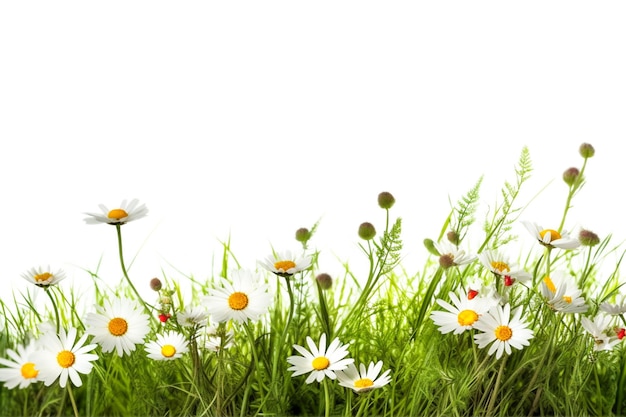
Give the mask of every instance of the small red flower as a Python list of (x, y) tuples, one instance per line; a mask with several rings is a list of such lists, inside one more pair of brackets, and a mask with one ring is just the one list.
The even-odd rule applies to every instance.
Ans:
[(470, 289), (467, 296), (469, 300), (471, 300), (475, 298), (478, 294), (478, 291), (471, 289)]
[(510, 276), (506, 275), (504, 277), (504, 285), (508, 287), (509, 286), (513, 285), (513, 284), (515, 281), (515, 279)]
[(623, 339), (626, 334), (626, 329), (624, 328), (620, 328), (617, 332), (617, 336), (619, 340)]
[(171, 318), (171, 314), (167, 313), (160, 313), (158, 317), (160, 321), (164, 323), (167, 322), (168, 319)]

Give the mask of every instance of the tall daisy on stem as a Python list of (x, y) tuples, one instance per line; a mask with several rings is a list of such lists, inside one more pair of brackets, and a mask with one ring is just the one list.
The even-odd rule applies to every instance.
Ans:
[(118, 245), (118, 250), (121, 267), (124, 276), (128, 284), (139, 300), (143, 305), (149, 314), (153, 307), (146, 303), (141, 296), (129, 277), (126, 266), (124, 261), (121, 230), (121, 226), (131, 221), (146, 217), (148, 210), (144, 203), (140, 205), (138, 199), (134, 199), (129, 202), (124, 199), (118, 208), (110, 209), (107, 206), (100, 204), (101, 213), (83, 213), (89, 215), (83, 220), (88, 224), (108, 224), (116, 226)]

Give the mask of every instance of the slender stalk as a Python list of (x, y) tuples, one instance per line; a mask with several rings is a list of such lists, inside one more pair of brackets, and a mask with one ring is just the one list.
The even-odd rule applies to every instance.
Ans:
[(324, 394), (324, 403), (325, 411), (324, 416), (326, 417), (330, 417), (331, 402), (329, 390), (328, 385), (328, 378), (324, 378), (323, 382)]
[(117, 232), (119, 257), (122, 271), (125, 278), (128, 284), (131, 288), (148, 313), (150, 314), (154, 307), (145, 302), (136, 288), (130, 279), (128, 275), (124, 260), (123, 253), (123, 249), (121, 231), (121, 224), (115, 224), (116, 230)]
[(68, 382), (67, 387), (67, 389), (70, 399), (74, 413), (74, 415), (75, 417), (79, 417), (79, 414), (77, 406), (73, 393), (71, 386), (71, 383)]
[(58, 308), (56, 304), (56, 302), (53, 296), (50, 291), (50, 287), (45, 287), (45, 291), (48, 296), (50, 299), (54, 310), (56, 322), (56, 333), (58, 334), (60, 330), (60, 320)]
[(491, 394), (491, 396), (486, 414), (487, 416), (491, 416), (495, 403), (497, 397), (499, 393), (500, 384), (501, 382), (508, 356), (505, 356), (502, 361), (499, 369), (494, 388)]

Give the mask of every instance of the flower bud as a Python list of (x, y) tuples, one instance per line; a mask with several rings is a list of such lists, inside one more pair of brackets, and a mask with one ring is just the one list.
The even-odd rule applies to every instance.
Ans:
[(316, 280), (322, 289), (326, 290), (331, 288), (332, 284), (332, 278), (329, 274), (325, 273), (322, 273), (316, 276)]
[(563, 174), (563, 180), (567, 185), (571, 186), (575, 183), (578, 178), (580, 171), (575, 167), (569, 167)]
[(378, 196), (378, 204), (381, 208), (386, 209), (390, 209), (394, 204), (395, 203), (395, 199), (391, 193), (387, 192), (381, 192)]
[(446, 235), (448, 241), (455, 245), (459, 246), (458, 245), (460, 242), (459, 235), (454, 231), (449, 231)]
[(376, 235), (376, 231), (375, 228), (372, 224), (368, 222), (364, 222), (359, 226), (358, 233), (359, 237), (363, 239), (364, 240), (371, 240)]
[(597, 245), (600, 241), (599, 237), (594, 232), (587, 230), (584, 229), (579, 232), (579, 234), (578, 238), (581, 244), (585, 246), (593, 246)]
[(296, 231), (295, 236), (296, 240), (299, 242), (305, 243), (310, 239), (311, 235), (310, 231), (306, 228), (300, 228)]
[(456, 265), (454, 261), (454, 258), (452, 254), (444, 254), (439, 257), (439, 262), (440, 266), (444, 269), (447, 269), (451, 267)]
[(151, 279), (150, 284), (150, 288), (155, 291), (160, 291), (162, 287), (162, 283), (160, 279), (155, 277), (156, 278)]
[(440, 256), (440, 254), (438, 250), (436, 248), (432, 239), (426, 238), (423, 242), (424, 245), (430, 254), (437, 256)]
[(583, 143), (579, 148), (579, 152), (582, 157), (586, 159), (594, 156), (595, 152), (595, 150), (592, 145), (587, 143)]

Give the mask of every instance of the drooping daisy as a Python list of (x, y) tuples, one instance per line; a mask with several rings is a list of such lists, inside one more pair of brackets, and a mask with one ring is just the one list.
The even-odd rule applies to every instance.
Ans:
[(310, 267), (312, 261), (312, 257), (308, 255), (297, 256), (290, 251), (284, 251), (286, 252), (281, 252), (266, 258), (265, 260), (259, 262), (262, 267), (275, 274), (284, 277), (289, 277)]
[(335, 338), (327, 348), (326, 343), (326, 334), (322, 334), (319, 343), (319, 347), (315, 345), (313, 339), (308, 335), (306, 339), (309, 350), (299, 345), (295, 344), (292, 346), (303, 356), (291, 356), (286, 359), (292, 366), (288, 368), (288, 371), (294, 371), (292, 377), (298, 376), (306, 373), (310, 373), (305, 382), (308, 384), (314, 381), (320, 382), (326, 377), (335, 380), (337, 377), (335, 372), (346, 369), (348, 365), (355, 361), (351, 358), (345, 358), (349, 353), (347, 349), (349, 344), (342, 345), (338, 338)]
[(583, 327), (594, 339), (594, 351), (611, 351), (618, 343), (619, 345), (621, 339), (615, 336), (614, 332), (612, 333), (613, 328), (611, 324), (612, 320), (612, 316), (598, 315), (592, 320), (586, 317), (581, 317), (581, 323)]
[(216, 322), (225, 322), (229, 320), (233, 320), (239, 322), (244, 322), (248, 320), (258, 320), (260, 316), (266, 313), (272, 301), (272, 297), (268, 292), (268, 286), (262, 281), (262, 277), (258, 274), (244, 269), (239, 270), (234, 270), (230, 272), (230, 280), (223, 278), (221, 281), (222, 288), (214, 288), (203, 300), (208, 312)]
[(529, 340), (534, 336), (532, 330), (528, 328), (528, 324), (521, 320), (521, 307), (516, 308), (512, 313), (510, 309), (510, 303), (503, 306), (498, 305), (490, 307), (489, 311), (479, 317), (478, 321), (474, 324), (474, 328), (483, 333), (474, 334), (474, 340), (481, 349), (491, 344), (487, 354), (492, 355), (495, 351), (497, 360), (506, 352), (507, 355), (511, 353), (511, 348), (520, 349), (529, 345)]
[(178, 324), (184, 327), (205, 326), (208, 320), (208, 313), (205, 308), (198, 306), (187, 306), (185, 309), (177, 313), (176, 317)]
[(346, 369), (336, 371), (337, 380), (339, 381), (339, 385), (352, 389), (357, 393), (364, 393), (381, 387), (388, 384), (392, 378), (389, 377), (390, 369), (386, 370), (383, 374), (379, 376), (383, 364), (382, 360), (375, 363), (372, 361), (367, 368), (361, 363), (358, 371), (354, 364), (350, 363)]
[(145, 348), (148, 353), (148, 357), (155, 360), (172, 360), (180, 358), (184, 354), (188, 352), (188, 341), (183, 335), (175, 331), (170, 331), (158, 335), (156, 340), (148, 342), (145, 346)]
[(146, 336), (150, 331), (150, 318), (133, 300), (116, 298), (108, 302), (107, 308), (98, 313), (88, 313), (85, 322), (87, 326), (86, 332), (94, 336), (92, 342), (98, 343), (102, 347), (102, 351), (106, 353), (115, 350), (120, 357), (135, 350), (137, 344), (143, 343)]
[(479, 259), (483, 266), (497, 276), (502, 277), (504, 285), (508, 287), (512, 285), (516, 282), (525, 282), (532, 278), (532, 275), (519, 267), (515, 262), (511, 261), (509, 257), (505, 255), (498, 249), (492, 250), (485, 250), (478, 255)]
[(64, 271), (60, 269), (55, 271), (52, 271), (49, 266), (46, 268), (39, 267), (37, 268), (32, 268), (25, 273), (22, 274), (22, 278), (40, 287), (44, 288), (53, 285), (57, 285), (61, 281), (66, 278)]
[(36, 363), (33, 360), (32, 355), (37, 349), (36, 342), (32, 341), (26, 345), (18, 345), (15, 350), (7, 348), (6, 353), (10, 359), (0, 358), (0, 363), (6, 367), (0, 369), (0, 381), (3, 381), (5, 388), (12, 389), (18, 386), (21, 389), (25, 388), (32, 383), (42, 380), (39, 374)]
[(104, 204), (99, 204), (99, 207), (102, 213), (83, 213), (89, 216), (83, 220), (88, 224), (97, 224), (104, 223), (114, 225), (122, 225), (131, 221), (145, 217), (149, 211), (144, 204), (139, 205), (139, 199), (134, 199), (129, 202), (124, 199), (118, 208), (109, 209)]
[(544, 277), (541, 286), (541, 291), (548, 304), (553, 310), (564, 313), (581, 313), (588, 310), (585, 300), (582, 296), (582, 291), (578, 288), (574, 279), (563, 271), (553, 271), (550, 276)]
[(85, 345), (88, 334), (84, 334), (77, 340), (77, 329), (72, 327), (66, 331), (61, 329), (59, 335), (52, 332), (48, 332), (42, 335), (38, 343), (41, 348), (32, 354), (33, 362), (37, 364), (37, 368), (40, 376), (46, 386), (49, 386), (58, 379), (60, 387), (65, 387), (69, 378), (75, 387), (80, 387), (82, 382), (79, 374), (89, 374), (94, 366), (91, 362), (98, 359), (97, 355), (89, 352), (96, 348), (98, 344), (91, 344)]
[(436, 325), (439, 326), (439, 331), (443, 334), (450, 333), (459, 334), (472, 328), (480, 316), (490, 308), (492, 304), (480, 297), (470, 296), (461, 297), (450, 291), (449, 296), (453, 304), (448, 303), (442, 299), (437, 299), (436, 302), (447, 311), (432, 311), (431, 318)]
[(522, 223), (531, 234), (534, 237), (544, 246), (551, 248), (570, 249), (575, 249), (580, 246), (580, 242), (577, 238), (572, 238), (567, 231), (559, 232), (553, 229), (545, 229), (537, 224), (529, 221), (522, 221)]
[(218, 352), (221, 350), (231, 348), (234, 344), (234, 330), (227, 330), (214, 325), (207, 326), (206, 334), (206, 338), (204, 343), (204, 347), (209, 350), (214, 352)]
[(448, 241), (442, 241), (440, 242), (433, 242), (433, 244), (440, 255), (439, 262), (442, 267), (446, 269), (453, 266), (459, 266), (468, 264), (472, 262), (476, 259), (476, 255), (467, 254), (464, 250), (459, 248)]
[(626, 296), (622, 296), (622, 300), (616, 303), (602, 302), (599, 306), (600, 310), (610, 315), (617, 316), (626, 313)]

